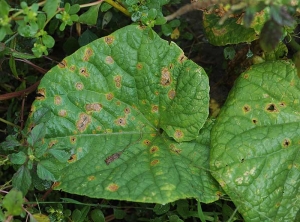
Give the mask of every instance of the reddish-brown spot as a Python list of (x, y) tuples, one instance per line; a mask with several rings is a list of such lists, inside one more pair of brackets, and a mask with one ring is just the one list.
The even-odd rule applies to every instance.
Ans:
[(95, 180), (95, 176), (89, 176), (88, 179), (90, 181)]
[(111, 183), (111, 185), (110, 183), (106, 189), (109, 191), (114, 192), (118, 190), (119, 188), (119, 186), (117, 184), (113, 183)]
[(250, 111), (251, 109), (249, 105), (244, 105), (243, 107), (243, 111), (246, 113)]
[(86, 77), (89, 77), (89, 73), (88, 73), (86, 68), (84, 67), (80, 68), (79, 71), (80, 75), (82, 75)]
[(36, 99), (39, 100), (44, 100), (46, 95), (45, 96), (46, 92), (45, 88), (40, 88), (39, 90), (38, 88)]
[(156, 159), (152, 161), (151, 161), (150, 165), (153, 166), (158, 164), (159, 162), (160, 161)]
[(174, 91), (173, 89), (169, 91), (168, 94), (169, 99), (171, 99), (171, 100), (175, 98), (176, 94), (175, 89)]
[(166, 86), (170, 85), (171, 81), (171, 74), (169, 70), (168, 71), (168, 67), (167, 69), (166, 67), (162, 69), (161, 74), (161, 79), (160, 83), (164, 86)]
[(88, 61), (93, 54), (93, 50), (91, 48), (87, 48), (85, 51), (83, 58), (84, 61)]
[(76, 66), (75, 65), (71, 65), (69, 69), (72, 73), (73, 72), (76, 70)]
[(186, 59), (187, 61), (187, 58), (184, 54), (183, 52), (178, 58), (178, 62), (181, 63), (183, 63)]
[(67, 66), (67, 61), (66, 60), (62, 60), (58, 65), (59, 68), (66, 68)]
[(84, 86), (83, 83), (79, 82), (78, 81), (75, 85), (75, 88), (80, 91), (83, 90)]
[(138, 63), (136, 67), (137, 67), (138, 70), (141, 70), (143, 67), (144, 66), (140, 63)]
[(114, 39), (115, 38), (111, 35), (104, 37), (104, 40), (108, 45), (113, 43)]
[(54, 104), (56, 105), (60, 105), (62, 100), (61, 101), (61, 97), (59, 96), (55, 96), (54, 99)]
[(50, 141), (48, 145), (48, 148), (50, 148), (55, 145), (58, 141), (56, 140), (52, 140), (54, 141)]
[(125, 115), (126, 114), (130, 114), (131, 111), (130, 108), (126, 107), (124, 110)]
[(75, 144), (76, 140), (76, 137), (75, 136), (71, 136), (70, 138), (70, 142), (73, 144)]
[(78, 155), (75, 154), (71, 155), (71, 156), (68, 161), (70, 163), (75, 162), (77, 160), (77, 156)]
[(115, 122), (117, 125), (124, 126), (126, 125), (126, 118), (122, 117), (119, 117), (119, 118), (115, 120)]
[(180, 130), (176, 130), (174, 134), (174, 137), (178, 139), (182, 138), (184, 135), (182, 131)]
[(152, 154), (158, 151), (160, 149), (156, 146), (152, 146), (150, 149), (150, 153)]
[(107, 56), (105, 59), (105, 62), (108, 64), (113, 64), (114, 62), (113, 58), (111, 56)]
[(112, 100), (114, 97), (115, 96), (111, 93), (107, 93), (109, 94), (106, 94), (106, 99), (108, 100)]
[(85, 131), (87, 127), (91, 121), (91, 117), (88, 115), (84, 113), (81, 113), (79, 119), (76, 124), (77, 129), (81, 132)]
[(98, 103), (93, 103), (91, 104), (86, 104), (85, 108), (87, 112), (88, 111), (89, 113), (89, 111), (93, 111), (97, 112), (101, 110), (102, 108), (102, 104)]
[(153, 105), (151, 111), (152, 112), (158, 112), (159, 107), (157, 105)]
[(148, 145), (147, 146), (151, 144), (151, 141), (149, 140), (144, 140), (143, 143), (144, 145)]

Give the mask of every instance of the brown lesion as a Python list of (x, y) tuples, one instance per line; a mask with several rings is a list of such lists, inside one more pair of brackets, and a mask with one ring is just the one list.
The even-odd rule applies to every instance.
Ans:
[(183, 138), (184, 135), (182, 131), (180, 130), (176, 130), (174, 134), (174, 137), (178, 139)]
[(105, 59), (105, 63), (109, 64), (113, 64), (114, 62), (113, 58), (111, 56), (107, 56)]
[(80, 91), (83, 90), (84, 86), (83, 83), (79, 82), (78, 81), (75, 85), (75, 88)]
[(143, 141), (143, 144), (147, 146), (151, 144), (151, 141), (146, 139), (146, 140)]
[(150, 153), (152, 154), (158, 151), (160, 149), (156, 146), (152, 146), (150, 149)]
[(118, 159), (119, 159), (122, 153), (121, 151), (116, 153), (115, 153), (111, 155), (105, 159), (105, 163), (108, 165)]
[(257, 124), (258, 122), (259, 121), (255, 118), (253, 118), (252, 121), (253, 124)]
[(118, 88), (122, 87), (121, 86), (121, 84), (122, 76), (118, 75), (114, 77), (115, 86)]
[(83, 61), (88, 61), (93, 54), (93, 52), (92, 48), (90, 48), (88, 47), (85, 51), (83, 58)]
[(124, 113), (128, 115), (128, 113), (129, 115), (131, 111), (129, 107), (127, 107), (124, 109)]
[(168, 98), (172, 100), (175, 98), (176, 94), (175, 90), (173, 89), (171, 89), (168, 93)]
[(77, 139), (75, 136), (71, 136), (70, 138), (70, 142), (73, 144), (75, 144)]
[(150, 164), (152, 166), (157, 165), (159, 162), (159, 160), (157, 159), (153, 160), (152, 160)]
[(48, 147), (49, 148), (53, 147), (54, 145), (58, 143), (58, 141), (57, 140), (53, 140), (49, 142)]
[(65, 117), (67, 115), (67, 111), (63, 109), (61, 110), (59, 110), (58, 115), (62, 117)]
[(178, 58), (178, 62), (181, 63), (183, 63), (186, 59), (187, 61), (187, 57), (183, 54), (185, 53), (181, 53), (179, 57)]
[(286, 148), (291, 145), (291, 140), (287, 138), (285, 138), (282, 143), (283, 147)]
[(141, 70), (143, 67), (144, 66), (140, 63), (139, 62), (136, 66), (138, 70)]
[(252, 108), (248, 105), (244, 105), (243, 107), (243, 111), (246, 113), (248, 113), (251, 109)]
[(170, 85), (172, 80), (171, 79), (171, 74), (168, 68), (164, 67), (161, 72), (161, 79), (160, 81), (161, 85), (166, 86)]
[(90, 123), (91, 121), (91, 117), (88, 115), (84, 113), (81, 113), (79, 119), (76, 124), (77, 129), (81, 132), (85, 131), (87, 127)]
[(86, 77), (89, 77), (89, 74), (86, 68), (87, 67), (81, 67), (79, 70), (80, 75), (82, 75)]
[(101, 111), (102, 107), (102, 104), (98, 103), (93, 103), (89, 104), (86, 104), (85, 108), (87, 112), (93, 111), (97, 112)]
[(117, 184), (113, 183), (107, 186), (109, 187), (105, 188), (109, 191), (114, 192), (118, 190), (119, 188), (119, 186)]
[(65, 59), (63, 60), (59, 63), (58, 62), (58, 67), (61, 68), (66, 68), (67, 66), (67, 61)]
[(60, 105), (62, 101), (61, 97), (57, 95), (55, 96), (54, 97), (54, 104), (56, 105)]
[(106, 99), (108, 100), (112, 100), (114, 97), (115, 96), (111, 93), (107, 93), (109, 94), (106, 94)]
[(154, 113), (158, 112), (159, 108), (157, 105), (153, 105), (151, 111), (152, 113), (156, 112)]
[(109, 45), (113, 43), (114, 41), (114, 36), (110, 35), (109, 35), (105, 37), (104, 36), (104, 41)]

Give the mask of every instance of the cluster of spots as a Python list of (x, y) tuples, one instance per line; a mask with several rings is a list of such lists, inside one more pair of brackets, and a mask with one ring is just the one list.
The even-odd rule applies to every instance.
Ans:
[(67, 61), (65, 59), (61, 61), (58, 65), (59, 68), (66, 68), (67, 66)]
[(169, 144), (171, 145), (168, 147), (170, 147), (170, 151), (177, 154), (180, 154), (182, 150), (178, 148), (173, 144)]
[(67, 115), (67, 111), (63, 109), (61, 110), (59, 110), (58, 115), (62, 117), (65, 117)]
[(111, 56), (107, 56), (105, 59), (105, 63), (109, 64), (113, 64), (114, 62), (113, 58)]
[(83, 90), (84, 86), (83, 83), (79, 82), (78, 81), (75, 85), (75, 88), (80, 91)]
[(289, 138), (285, 138), (282, 143), (283, 148), (286, 148), (290, 146), (291, 144), (291, 140)]
[(115, 120), (115, 124), (121, 126), (125, 126), (127, 124), (126, 119), (127, 118), (121, 117), (120, 117)]
[(54, 97), (54, 104), (56, 105), (60, 105), (62, 101), (61, 97), (57, 95), (55, 96)]
[(147, 146), (149, 146), (151, 143), (151, 141), (146, 139), (146, 140), (143, 141), (143, 144)]
[(119, 159), (120, 155), (121, 157), (122, 152), (119, 152), (115, 153), (105, 159), (105, 163), (108, 165), (117, 159)]
[(150, 154), (152, 154), (160, 150), (159, 149), (157, 146), (152, 146), (150, 149)]
[(184, 54), (183, 52), (178, 58), (178, 62), (181, 63), (183, 63), (186, 59), (187, 61), (187, 58)]
[(41, 88), (39, 89), (38, 89), (36, 98), (37, 100), (41, 100), (45, 99), (45, 96), (46, 92), (45, 88)]
[(115, 86), (118, 88), (122, 87), (121, 86), (121, 84), (122, 76), (118, 75), (114, 77)]
[(152, 107), (151, 112), (154, 113), (158, 112), (159, 108), (157, 105), (152, 105)]
[(183, 138), (184, 135), (182, 131), (180, 130), (176, 130), (174, 134), (174, 138), (179, 139)]
[(83, 60), (84, 61), (88, 61), (93, 54), (93, 52), (92, 48), (88, 47), (87, 47), (84, 53)]
[(77, 156), (78, 155), (74, 154), (72, 155), (71, 155), (68, 161), (70, 163), (72, 163), (76, 161), (77, 160)]
[(155, 159), (156, 160), (152, 160), (150, 164), (152, 166), (154, 166), (158, 164), (159, 162), (159, 160)]
[(173, 100), (175, 98), (176, 94), (175, 90), (173, 89), (172, 89), (168, 92), (168, 96), (170, 100)]
[(109, 184), (106, 188), (106, 190), (113, 192), (117, 191), (119, 188), (119, 186), (117, 184), (113, 183)]
[(252, 108), (248, 105), (244, 105), (243, 108), (244, 113), (248, 113), (251, 109)]
[(115, 96), (111, 93), (107, 93), (109, 94), (106, 94), (106, 99), (108, 100), (112, 100), (114, 97)]
[(84, 113), (81, 113), (79, 119), (76, 124), (77, 129), (81, 132), (85, 131), (88, 125), (91, 121), (91, 117), (88, 115)]
[(86, 68), (87, 67), (81, 67), (79, 70), (79, 74), (85, 77), (89, 77), (89, 74)]
[(104, 37), (104, 41), (109, 45), (113, 43), (114, 39), (115, 38), (111, 35)]
[(89, 176), (88, 179), (87, 177), (88, 181), (92, 181), (95, 180), (95, 176), (91, 175), (93, 176)]
[(86, 104), (85, 108), (87, 112), (89, 112), (93, 111), (97, 112), (101, 111), (102, 107), (102, 104), (98, 103), (92, 103), (90, 104)]
[(172, 80), (171, 79), (171, 74), (168, 68), (164, 67), (161, 72), (161, 78), (160, 82), (162, 86), (166, 86), (170, 85)]

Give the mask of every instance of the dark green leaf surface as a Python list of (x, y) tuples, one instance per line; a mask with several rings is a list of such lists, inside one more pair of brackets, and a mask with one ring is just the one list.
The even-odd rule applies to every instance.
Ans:
[(215, 177), (226, 192), (233, 200), (246, 221), (292, 221), (299, 210), (299, 195), (300, 175), (299, 171), (300, 157), (299, 153), (300, 135), (300, 83), (294, 65), (287, 61), (272, 61), (253, 66), (239, 77), (219, 115), (218, 119), (212, 130), (211, 145), (211, 169)]
[(254, 40), (258, 39), (258, 35), (257, 34), (253, 28), (247, 28), (241, 24), (238, 24), (238, 18), (229, 18), (225, 20), (224, 24), (220, 25), (219, 24), (220, 19), (222, 18), (215, 14), (213, 14), (203, 13), (203, 23), (204, 29), (206, 36), (211, 44), (218, 46), (223, 46), (229, 44), (236, 44), (244, 42), (248, 43), (253, 41)]
[[(164, 203), (187, 197), (194, 197), (204, 202), (212, 202), (218, 198), (219, 188), (206, 170), (208, 168), (209, 142), (211, 124), (199, 133), (208, 115), (208, 79), (203, 69), (191, 61), (187, 60), (179, 46), (161, 39), (154, 31), (151, 39), (149, 35), (149, 28), (132, 25), (119, 30), (108, 36), (97, 40), (79, 50), (48, 72), (42, 80), (38, 90), (39, 95), (32, 107), (33, 114), (43, 108), (49, 108), (54, 115), (46, 124), (44, 143), (51, 149), (66, 146), (65, 151), (72, 154), (67, 162), (57, 158), (58, 152), (45, 155), (48, 170), (52, 173), (57, 181), (55, 188), (78, 194), (101, 198)], [(29, 129), (35, 125), (29, 117), (27, 125)]]

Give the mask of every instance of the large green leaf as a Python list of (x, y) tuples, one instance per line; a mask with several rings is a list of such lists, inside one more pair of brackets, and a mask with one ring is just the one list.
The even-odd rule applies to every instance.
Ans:
[(54, 175), (57, 181), (55, 188), (86, 196), (147, 202), (166, 203), (180, 198), (195, 197), (204, 202), (211, 202), (218, 198), (218, 189), (213, 179), (204, 169), (208, 167), (208, 145), (209, 133), (204, 133), (205, 137), (199, 136), (199, 131), (205, 122), (208, 115), (208, 79), (203, 69), (185, 57), (181, 49), (175, 44), (161, 39), (148, 28), (135, 25), (131, 25), (121, 29), (110, 35), (92, 42), (65, 59), (60, 64), (49, 71), (41, 81), (38, 91), (38, 96), (32, 107), (32, 113), (27, 124), (29, 130), (36, 125), (31, 116), (40, 109), (49, 108), (53, 115), (46, 123), (45, 137), (43, 139), (44, 144), (48, 144), (48, 150), (61, 150), (63, 146), (65, 151), (71, 154), (69, 161), (64, 161), (52, 152), (47, 151), (41, 159), (44, 170)]
[(249, 70), (243, 73), (236, 82), (212, 130), (211, 143), (212, 147), (210, 164), (213, 175), (238, 207), (246, 221), (292, 221), (300, 208), (299, 199), (300, 173), (299, 169), (300, 161), (300, 83), (294, 65), (287, 61), (274, 61), (252, 66)]

